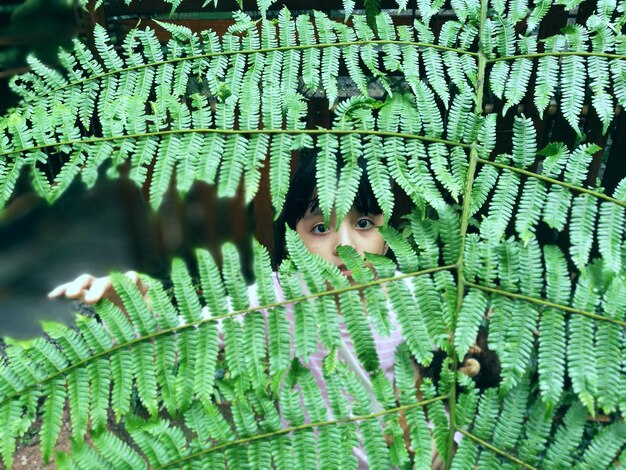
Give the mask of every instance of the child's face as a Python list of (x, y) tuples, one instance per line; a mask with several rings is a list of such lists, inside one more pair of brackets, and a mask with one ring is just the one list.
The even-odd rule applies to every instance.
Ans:
[(309, 210), (296, 226), (296, 231), (302, 239), (305, 245), (309, 251), (320, 256), (336, 266), (346, 275), (350, 275), (335, 249), (340, 245), (348, 245), (352, 247), (362, 256), (366, 252), (376, 254), (386, 254), (386, 245), (382, 236), (377, 227), (383, 225), (383, 215), (364, 214), (353, 208), (340, 223), (338, 230), (335, 230), (336, 218), (334, 211), (331, 215), (329, 227), (325, 225), (321, 211), (319, 207), (313, 211)]

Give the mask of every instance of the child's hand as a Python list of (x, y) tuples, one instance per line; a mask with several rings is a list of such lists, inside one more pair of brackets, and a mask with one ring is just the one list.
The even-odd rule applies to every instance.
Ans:
[[(58, 286), (51, 291), (48, 295), (49, 298), (65, 297), (71, 299), (76, 299), (86, 304), (94, 304), (104, 298), (108, 299), (118, 306), (122, 306), (121, 300), (113, 288), (110, 276), (97, 278), (89, 274), (82, 274), (74, 280)], [(149, 287), (149, 286), (141, 280), (137, 273), (133, 271), (130, 271), (125, 274), (138, 288), (144, 297)]]

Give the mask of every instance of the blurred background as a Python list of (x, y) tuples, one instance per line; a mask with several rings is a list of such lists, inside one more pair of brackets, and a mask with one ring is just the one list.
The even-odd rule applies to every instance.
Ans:
[[(49, 206), (30, 189), (27, 171), (19, 180), (12, 198), (0, 214), (0, 337), (29, 338), (40, 334), (39, 319), (54, 319), (69, 322), (80, 307), (68, 301), (50, 301), (45, 296), (53, 287), (86, 272), (100, 276), (112, 271), (136, 270), (160, 278), (167, 278), (172, 258), (178, 256), (190, 262), (195, 247), (207, 247), (219, 261), (220, 246), (226, 241), (235, 242), (247, 267), (250, 259), (251, 240), (254, 236), (272, 251), (273, 245), (273, 212), (270, 202), (266, 167), (259, 192), (252, 204), (245, 207), (242, 194), (231, 200), (217, 200), (215, 188), (197, 183), (183, 201), (171, 190), (157, 213), (153, 212), (147, 203), (147, 186), (138, 188), (125, 177), (113, 180), (101, 177), (93, 189), (88, 190), (78, 182), (53, 206)], [(128, 6), (124, 0), (107, 0), (95, 11), (96, 0), (0, 0), (0, 115), (4, 115), (18, 100), (8, 87), (11, 77), (28, 71), (26, 56), (32, 53), (49, 66), (56, 66), (59, 47), (70, 48), (74, 37), (93, 47), (92, 31), (96, 22), (107, 29), (114, 44), (120, 44), (130, 28), (151, 26), (164, 44), (170, 35), (155, 23), (154, 19), (178, 23), (198, 32), (211, 28), (221, 36), (233, 22), (231, 12), (238, 9), (236, 0), (195, 0), (184, 0), (172, 16), (171, 5), (161, 0), (132, 0)], [(626, 117), (619, 106), (608, 134), (602, 135), (600, 122), (586, 97), (582, 127), (588, 141), (604, 147), (596, 156), (586, 184), (593, 187), (600, 184), (611, 194), (617, 183), (626, 176)], [(538, 116), (530, 95), (520, 103), (517, 110), (501, 117), (502, 101), (487, 92), (484, 111), (498, 114), (498, 135), (496, 153), (510, 152), (513, 115), (523, 113), (535, 121), (540, 149), (549, 139), (563, 141), (572, 149), (577, 136), (558, 111), (558, 103), (554, 100), (543, 118)], [(597, 7), (595, 0), (585, 0), (575, 9), (566, 11), (563, 5), (553, 5), (536, 33), (539, 40), (557, 33), (574, 18), (583, 25)], [(341, 0), (278, 0), (272, 6), (268, 16), (275, 15), (284, 4), (296, 16), (302, 8), (320, 10), (339, 20), (344, 18)], [(306, 91), (309, 108), (307, 128), (329, 127), (334, 117), (322, 93)], [(417, 0), (408, 0), (406, 10), (398, 14), (395, 0), (380, 0), (381, 8), (387, 10), (397, 24), (411, 25), (418, 15)], [(340, 99), (358, 92), (344, 70), (339, 70)], [(435, 32), (452, 12), (447, 0), (431, 22)], [(255, 0), (243, 0), (243, 10), (258, 19)], [(384, 93), (372, 78), (369, 91), (372, 97), (381, 97)], [(408, 211), (407, 200), (398, 199), (397, 213)], [(553, 236), (545, 226), (537, 233), (548, 237)], [(365, 0), (358, 0), (355, 7), (363, 8)], [(293, 155), (292, 166), (297, 165), (298, 155)], [(244, 269), (244, 275), (250, 279), (250, 269)]]

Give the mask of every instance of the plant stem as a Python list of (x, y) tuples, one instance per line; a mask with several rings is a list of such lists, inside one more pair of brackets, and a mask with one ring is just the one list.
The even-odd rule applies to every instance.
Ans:
[[(84, 79), (75, 81), (54, 89), (42, 95), (37, 96), (37, 100), (41, 98), (73, 86), (77, 86), (89, 81), (102, 79), (108, 76), (141, 69), (149, 67), (156, 67), (166, 64), (172, 64), (189, 60), (200, 60), (208, 58), (241, 54), (245, 55), (250, 54), (281, 52), (298, 50), (317, 49), (323, 49), (331, 47), (341, 47), (375, 45), (394, 45), (420, 47), (437, 49), (445, 51), (449, 51), (472, 56), (477, 56), (478, 54), (474, 52), (440, 45), (420, 42), (393, 40), (365, 40), (361, 41), (355, 41), (331, 43), (327, 43), (269, 48), (252, 49), (229, 51), (215, 52), (184, 57), (179, 57), (172, 59), (148, 63), (120, 69), (88, 77)], [(35, 98), (23, 100), (27, 103), (32, 102)]]
[(572, 184), (548, 177), (522, 169), (499, 163), (479, 158), (478, 162), (485, 165), (488, 165), (503, 169), (530, 177), (538, 179), (552, 184), (561, 186), (577, 192), (588, 194), (597, 198), (605, 200), (626, 208), (626, 202), (613, 198), (602, 193), (577, 186)]
[(544, 299), (540, 299), (506, 291), (484, 286), (466, 281), (466, 286), (495, 294), (539, 305), (564, 311), (570, 313), (582, 315), (599, 321), (609, 322), (620, 326), (626, 329), (626, 322), (616, 319), (599, 315), (594, 313), (551, 302)]
[(192, 133), (210, 133), (230, 135), (253, 134), (280, 134), (299, 135), (303, 134), (314, 135), (326, 134), (341, 135), (374, 135), (384, 137), (390, 137), (423, 140), (422, 141), (433, 143), (441, 143), (447, 145), (469, 148), (470, 144), (431, 137), (423, 136), (415, 134), (360, 129), (225, 129), (198, 128), (194, 129), (182, 129), (148, 132), (140, 134), (132, 134), (107, 137), (96, 137), (82, 140), (66, 141), (57, 142), (8, 151), (0, 154), (0, 158), (17, 153), (24, 153), (61, 146), (72, 145), (94, 144), (96, 143), (129, 139), (134, 139), (172, 135), (182, 135)]
[(465, 436), (493, 452), (498, 454), (519, 465), (530, 470), (537, 470), (536, 468), (528, 464), (514, 456), (505, 452), (494, 446), (490, 444), (484, 440), (460, 428), (455, 429)]
[(454, 269), (456, 265), (448, 265), (385, 278), (377, 279), (371, 282), (315, 293), (281, 301), (276, 303), (258, 306), (221, 315), (217, 315), (206, 319), (199, 320), (174, 327), (157, 331), (146, 335), (137, 337), (130, 341), (119, 343), (112, 347), (69, 365), (69, 366), (18, 390), (14, 394), (5, 396), (0, 402), (0, 409), (6, 403), (26, 391), (62, 376), (73, 370), (91, 363), (98, 358), (107, 356), (119, 350), (132, 347), (140, 343), (162, 336), (197, 327), (206, 323), (213, 323), (220, 320), (259, 311), (266, 310), (273, 307), (295, 304), (319, 297), (338, 295), (345, 292), (363, 289), (372, 286), (400, 280), (409, 277), (429, 274), (441, 271)]
[(333, 420), (321, 422), (309, 423), (302, 425), (285, 428), (272, 432), (235, 440), (220, 444), (205, 450), (194, 453), (177, 460), (168, 463), (160, 467), (155, 467), (155, 470), (169, 467), (190, 461), (200, 456), (230, 447), (240, 445), (259, 440), (272, 438), (294, 432), (344, 423), (356, 422), (371, 419), (428, 405), (438, 401), (446, 400), (446, 395), (435, 398), (397, 407), (366, 415), (341, 418)]
[[(478, 159), (477, 140), (471, 146), (469, 163), (463, 199), (463, 207), (460, 224), (460, 230), (461, 242), (459, 256), (456, 264), (457, 268), (457, 293), (455, 313), (452, 324), (453, 330), (450, 336), (451, 348), (451, 366), (455, 377), (457, 372), (459, 358), (454, 347), (454, 333), (458, 316), (462, 306), (466, 282), (464, 276), (464, 260), (465, 242), (469, 221), (471, 206), (471, 197)], [(449, 424), (450, 428), (448, 440), (448, 448), (446, 462), (446, 470), (450, 469), (452, 463), (455, 443), (454, 438), (454, 431), (457, 427), (456, 422), (456, 382), (450, 387), (448, 405), (450, 420)], [(487, 61), (481, 47), (482, 43), (479, 39), (479, 45), (476, 90), (475, 113), (482, 113)], [(483, 31), (489, 5), (488, 0), (481, 0), (481, 11), (479, 32)]]
[(491, 59), (487, 59), (488, 64), (501, 61), (509, 61), (519, 59), (529, 59), (545, 57), (560, 57), (571, 56), (594, 57), (599, 57), (620, 60), (626, 59), (626, 55), (596, 52), (572, 51), (564, 51), (560, 52), (553, 52), (533, 53), (499, 57)]

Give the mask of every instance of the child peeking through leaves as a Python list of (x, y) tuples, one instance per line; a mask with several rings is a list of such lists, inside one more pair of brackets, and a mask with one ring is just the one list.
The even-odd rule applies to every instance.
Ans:
[[(394, 386), (394, 370), (396, 354), (404, 340), (401, 327), (391, 303), (387, 302), (387, 312), (383, 315), (368, 315), (364, 290), (358, 290), (362, 305), (361, 317), (348, 321), (342, 315), (340, 301), (336, 301), (332, 304), (337, 313), (338, 335), (318, 341), (314, 338), (306, 338), (308, 344), (313, 344), (313, 349), (294, 343), (296, 336), (306, 334), (305, 321), (316, 332), (315, 318), (302, 317), (303, 313), (313, 313), (306, 305), (290, 304), (285, 305), (285, 315), (291, 334), (291, 357), (297, 356), (315, 380), (326, 408), (328, 420), (332, 420), (335, 411), (331, 405), (327, 388), (328, 362), (339, 362), (370, 400), (372, 413), (382, 412), (390, 403), (389, 397), (380, 396), (380, 390), (393, 390), (396, 397), (402, 392)], [(274, 257), (277, 264), (284, 259), (289, 237), (292, 241), (296, 233), (307, 251), (320, 257), (310, 257), (310, 263), (321, 262), (320, 269), (326, 266), (336, 267), (352, 286), (356, 284), (353, 274), (343, 259), (350, 255), (382, 257), (390, 254), (388, 246), (378, 228), (384, 224), (384, 216), (366, 176), (365, 163), (361, 160), (356, 168), (361, 174), (352, 207), (340, 221), (333, 210), (327, 224), (321, 209), (315, 174), (316, 157), (312, 155), (301, 155), (301, 164), (292, 179), (281, 216), (278, 220)], [(94, 304), (104, 297), (123, 309), (122, 301), (114, 291), (110, 277), (97, 278), (88, 274), (83, 274), (72, 281), (56, 287), (48, 296), (76, 299), (87, 304)], [(275, 274), (273, 278), (279, 302), (291, 298), (295, 287), (301, 292), (309, 292), (300, 272), (284, 276), (289, 270), (283, 269), (283, 275)], [(348, 441), (353, 449), (348, 463), (350, 467), (370, 468), (369, 462), (378, 461), (380, 456), (370, 455), (377, 450), (369, 449), (360, 442), (361, 436), (357, 434)], [(474, 358), (466, 361), (461, 368), (467, 375), (474, 376), (480, 371), (480, 362)], [(141, 292), (145, 296), (151, 287), (134, 272), (127, 274)], [(364, 357), (363, 346), (359, 352), (354, 343), (356, 333), (369, 344), (370, 357)], [(415, 379), (419, 383), (422, 375), (437, 379), (438, 372), (431, 369), (416, 368)], [(445, 468), (433, 444), (432, 451), (431, 468)], [(256, 286), (251, 286), (249, 293), (252, 306), (259, 305), (256, 295)], [(435, 354), (435, 363), (441, 365), (440, 355)], [(223, 339), (223, 326), (220, 322), (220, 335)], [(283, 426), (290, 426), (283, 415)], [(346, 445), (337, 441), (336, 446)], [(391, 402), (395, 404), (395, 398), (391, 396)]]

